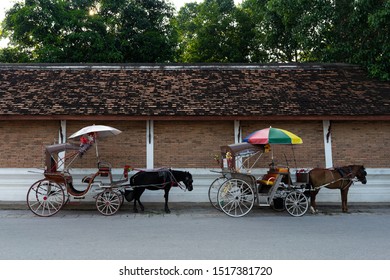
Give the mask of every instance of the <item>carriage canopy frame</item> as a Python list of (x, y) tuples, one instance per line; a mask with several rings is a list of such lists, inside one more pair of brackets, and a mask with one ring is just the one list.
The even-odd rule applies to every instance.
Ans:
[[(261, 157), (263, 153), (268, 151), (268, 145), (254, 145), (247, 143), (239, 143), (235, 144), (220, 146), (221, 156), (220, 165), (223, 173), (239, 172), (240, 173), (245, 171), (245, 173), (250, 173), (251, 170)], [(251, 158), (254, 161), (250, 161)]]

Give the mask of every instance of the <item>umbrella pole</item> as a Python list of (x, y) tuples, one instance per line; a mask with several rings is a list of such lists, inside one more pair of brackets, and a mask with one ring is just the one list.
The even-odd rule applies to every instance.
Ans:
[(95, 139), (95, 143), (96, 153), (98, 164), (100, 160), (99, 159), (98, 147), (98, 143), (97, 139)]
[(293, 158), (294, 160), (295, 167), (297, 170), (297, 164), (295, 155), (294, 146), (292, 145)]

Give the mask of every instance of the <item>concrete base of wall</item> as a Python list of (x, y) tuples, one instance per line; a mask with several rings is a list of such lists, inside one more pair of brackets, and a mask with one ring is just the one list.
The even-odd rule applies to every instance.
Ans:
[[(348, 201), (352, 203), (390, 203), (390, 169), (371, 169), (367, 168), (367, 184), (364, 185), (358, 182), (353, 185), (349, 192)], [(5, 168), (0, 170), (0, 201), (5, 201), (25, 202), (27, 192), (30, 186), (36, 181), (43, 178), (42, 171), (35, 169), (23, 169)], [(199, 203), (208, 202), (208, 189), (213, 180), (217, 178), (219, 169), (210, 170), (208, 169), (184, 169), (176, 168), (180, 170), (188, 171), (193, 175), (194, 183), (193, 181), (194, 189), (192, 192), (186, 191), (176, 187), (171, 190), (169, 200), (171, 202), (197, 202)], [(317, 197), (317, 202), (329, 202), (333, 203), (341, 202), (340, 193), (338, 190), (329, 190), (325, 188), (320, 191)], [(86, 175), (95, 173), (96, 169), (72, 169), (71, 173), (73, 177), (75, 188), (82, 190), (86, 188), (86, 184), (81, 183), (81, 179)], [(164, 201), (163, 195), (163, 191), (146, 191), (142, 197), (142, 201), (149, 202), (159, 202)], [(75, 200), (79, 202), (85, 201), (90, 202), (94, 201), (95, 191), (91, 190), (83, 200)], [(113, 172), (114, 179), (117, 180), (121, 178), (122, 169), (115, 169)], [(265, 169), (252, 170), (252, 175), (259, 176), (266, 173)], [(130, 176), (136, 172), (131, 172)]]

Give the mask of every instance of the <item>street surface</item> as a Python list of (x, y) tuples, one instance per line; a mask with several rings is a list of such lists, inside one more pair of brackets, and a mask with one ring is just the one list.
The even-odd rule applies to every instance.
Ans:
[(156, 259), (173, 260), (245, 260), (249, 259), (256, 260), (390, 260), (390, 205), (382, 208), (350, 206), (350, 214), (341, 213), (339, 206), (325, 208), (317, 215), (307, 214), (302, 217), (292, 217), (286, 212), (276, 212), (268, 208), (255, 207), (247, 216), (233, 219), (205, 204), (170, 204), (172, 214), (165, 214), (162, 209), (164, 204), (145, 204), (146, 209), (144, 213), (133, 213), (129, 204), (113, 216), (104, 217), (95, 209), (76, 210), (66, 209), (62, 210), (54, 216), (45, 218), (37, 217), (28, 210), (0, 210), (0, 239), (1, 245), (0, 256), (1, 260), (134, 260), (152, 260)]

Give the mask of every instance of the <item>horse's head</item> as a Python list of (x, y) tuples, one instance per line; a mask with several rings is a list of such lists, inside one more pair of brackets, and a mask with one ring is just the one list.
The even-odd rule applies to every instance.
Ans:
[(183, 182), (186, 187), (186, 188), (188, 191), (192, 191), (193, 189), (193, 184), (192, 186), (193, 181), (192, 176), (189, 172), (183, 171), (173, 170), (171, 169), (170, 171), (173, 176), (176, 183), (181, 182)]
[(192, 176), (189, 172), (185, 172), (185, 177), (184, 175), (183, 183), (185, 184), (186, 188), (188, 191), (192, 191), (193, 189), (193, 184), (192, 186), (193, 181)]
[(367, 172), (365, 170), (364, 166), (360, 165), (354, 165), (350, 166), (353, 171), (352, 171), (355, 176), (362, 184), (366, 184), (367, 182), (366, 175), (367, 177)]

